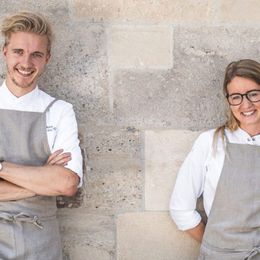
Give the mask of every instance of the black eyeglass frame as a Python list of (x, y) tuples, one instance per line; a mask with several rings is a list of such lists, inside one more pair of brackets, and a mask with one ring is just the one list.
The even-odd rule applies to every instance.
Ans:
[[(230, 95), (228, 94), (226, 94), (227, 102), (228, 100), (229, 105), (233, 106), (237, 106), (241, 104), (243, 101), (244, 95), (247, 99), (248, 100), (253, 103), (259, 102), (260, 100), (260, 90), (258, 89), (254, 89), (252, 90), (251, 90), (243, 94), (239, 93), (234, 93)], [(235, 96), (233, 95), (238, 95), (242, 98), (241, 99), (240, 103), (236, 104), (232, 104), (229, 99), (229, 97)], [(259, 92), (259, 100), (255, 101), (252, 101), (248, 95), (249, 94), (253, 92)]]

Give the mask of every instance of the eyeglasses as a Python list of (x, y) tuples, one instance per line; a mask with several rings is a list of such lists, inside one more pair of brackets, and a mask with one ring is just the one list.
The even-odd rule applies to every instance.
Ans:
[(244, 94), (236, 93), (229, 95), (228, 93), (226, 96), (227, 99), (229, 104), (233, 106), (236, 106), (241, 104), (243, 100), (244, 96), (246, 96), (246, 97), (249, 101), (254, 103), (255, 102), (259, 102), (260, 100), (260, 90), (250, 90)]

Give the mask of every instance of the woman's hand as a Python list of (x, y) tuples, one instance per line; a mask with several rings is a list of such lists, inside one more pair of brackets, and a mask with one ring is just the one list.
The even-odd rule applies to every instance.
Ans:
[(202, 241), (203, 236), (204, 234), (205, 228), (205, 224), (201, 221), (197, 226), (191, 229), (185, 231), (192, 237), (192, 238), (201, 243)]
[(71, 153), (69, 152), (63, 152), (63, 149), (59, 149), (50, 155), (46, 163), (46, 165), (57, 165), (66, 166), (67, 164), (71, 159)]

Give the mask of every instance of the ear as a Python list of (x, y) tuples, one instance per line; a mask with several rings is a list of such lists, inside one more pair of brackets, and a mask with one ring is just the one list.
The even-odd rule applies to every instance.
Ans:
[(48, 63), (51, 57), (51, 53), (49, 51), (46, 56), (46, 65)]
[(7, 51), (7, 46), (5, 44), (2, 49), (2, 52), (5, 57), (6, 57)]

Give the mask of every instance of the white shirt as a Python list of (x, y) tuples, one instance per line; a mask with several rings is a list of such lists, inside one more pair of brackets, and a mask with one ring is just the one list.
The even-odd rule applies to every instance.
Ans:
[[(68, 163), (66, 167), (77, 173), (80, 178), (80, 187), (82, 184), (82, 157), (79, 145), (77, 124), (74, 111), (71, 104), (61, 100), (57, 100), (50, 108), (46, 115), (46, 125), (47, 137), (51, 153), (63, 148), (64, 152), (70, 152), (72, 159)], [(39, 89), (38, 86), (32, 91), (25, 95), (18, 98), (11, 93), (7, 87), (4, 81), (0, 89), (0, 109), (4, 109), (21, 111), (36, 112), (44, 112), (48, 105), (54, 98)]]
[[(179, 171), (171, 198), (170, 205), (170, 212), (173, 219), (180, 230), (185, 230), (193, 228), (199, 224), (201, 220), (201, 216), (196, 210), (196, 205), (197, 199), (203, 192), (203, 198), (205, 211), (208, 217), (209, 216), (219, 178), (224, 164), (225, 152), (223, 143), (221, 137), (218, 138), (217, 143), (217, 149), (215, 153), (213, 151), (213, 138), (215, 129), (213, 129), (203, 133), (198, 137), (193, 146), (192, 149), (186, 158)], [(251, 137), (240, 128), (233, 132), (227, 129), (224, 131), (230, 143), (247, 144), (260, 146), (260, 135)]]

